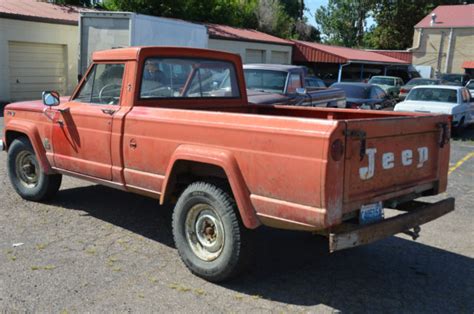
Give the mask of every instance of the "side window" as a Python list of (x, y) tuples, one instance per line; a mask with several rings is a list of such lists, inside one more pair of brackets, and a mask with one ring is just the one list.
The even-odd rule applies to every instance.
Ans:
[(385, 96), (386, 95), (384, 91), (379, 87), (376, 86), (372, 88), (371, 93), (371, 98), (374, 99), (383, 99)]
[(119, 102), (122, 84), (124, 68), (124, 64), (95, 64), (86, 79), (85, 83), (74, 100), (86, 103), (97, 104), (102, 104), (117, 105)]
[(370, 99), (377, 99), (379, 98), (378, 93), (377, 87), (373, 87), (370, 92)]
[(237, 77), (232, 63), (223, 61), (188, 58), (150, 58), (145, 61), (143, 71), (140, 92), (140, 98), (144, 99), (167, 98), (199, 98), (216, 97), (233, 98), (240, 97), (240, 93), (237, 81)]
[(294, 73), (292, 74), (291, 74), (289, 79), (287, 91), (289, 93), (295, 93), (297, 88), (301, 88), (302, 86), (301, 82), (301, 78), (299, 74), (295, 73)]

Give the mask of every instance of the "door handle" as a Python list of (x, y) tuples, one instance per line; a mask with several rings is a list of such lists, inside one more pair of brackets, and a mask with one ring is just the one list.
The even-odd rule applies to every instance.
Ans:
[(101, 110), (104, 114), (113, 115), (116, 111), (112, 109), (101, 109)]

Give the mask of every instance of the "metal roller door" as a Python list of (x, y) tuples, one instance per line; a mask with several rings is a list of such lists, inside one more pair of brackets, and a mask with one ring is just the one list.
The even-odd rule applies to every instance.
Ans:
[(288, 56), (288, 52), (274, 51), (272, 51), (271, 54), (271, 63), (276, 64), (287, 64), (289, 63)]
[(246, 54), (245, 63), (264, 63), (264, 50), (252, 49), (246, 49)]
[(45, 44), (41, 43), (13, 42), (8, 42), (9, 60), (9, 74), (10, 98), (12, 101), (23, 100), (40, 99), (42, 90), (55, 90), (64, 96), (66, 89), (66, 65), (67, 61), (66, 54), (66, 50), (64, 45)]

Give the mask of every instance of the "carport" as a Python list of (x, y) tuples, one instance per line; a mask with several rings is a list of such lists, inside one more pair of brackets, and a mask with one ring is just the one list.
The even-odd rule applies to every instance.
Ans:
[(470, 78), (474, 78), (474, 60), (470, 60), (468, 61), (464, 61), (462, 65), (462, 68), (466, 71), (464, 72), (472, 77)]
[(410, 65), (408, 61), (398, 59), (371, 51), (362, 50), (336, 46), (331, 46), (317, 43), (302, 41), (294, 41), (293, 62), (295, 64), (304, 65), (311, 69), (314, 74), (320, 77), (327, 83), (346, 81), (363, 81), (375, 75), (387, 75), (387, 70)]

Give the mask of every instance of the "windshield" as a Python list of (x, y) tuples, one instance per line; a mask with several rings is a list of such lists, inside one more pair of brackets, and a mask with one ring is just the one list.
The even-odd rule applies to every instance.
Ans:
[(334, 84), (330, 87), (333, 87), (338, 88), (344, 90), (345, 93), (347, 98), (368, 99), (368, 94), (370, 89), (368, 87), (352, 85), (344, 84)]
[(419, 101), (442, 102), (457, 103), (457, 90), (453, 89), (429, 88), (416, 88), (411, 90), (406, 100)]
[(374, 77), (369, 80), (369, 83), (373, 84), (386, 85), (390, 85), (394, 86), (395, 84), (395, 80), (392, 78)]
[(285, 85), (286, 84), (287, 72), (270, 70), (252, 69), (245, 69), (244, 72), (245, 77), (246, 85), (248, 89), (257, 90), (267, 92), (280, 93), (284, 93)]
[(437, 80), (425, 79), (420, 79), (416, 78), (418, 79), (413, 79), (409, 81), (406, 85), (438, 85), (438, 81)]
[(468, 82), (470, 83), (466, 85), (466, 88), (470, 89), (474, 89), (474, 81), (470, 81), (472, 82)]

